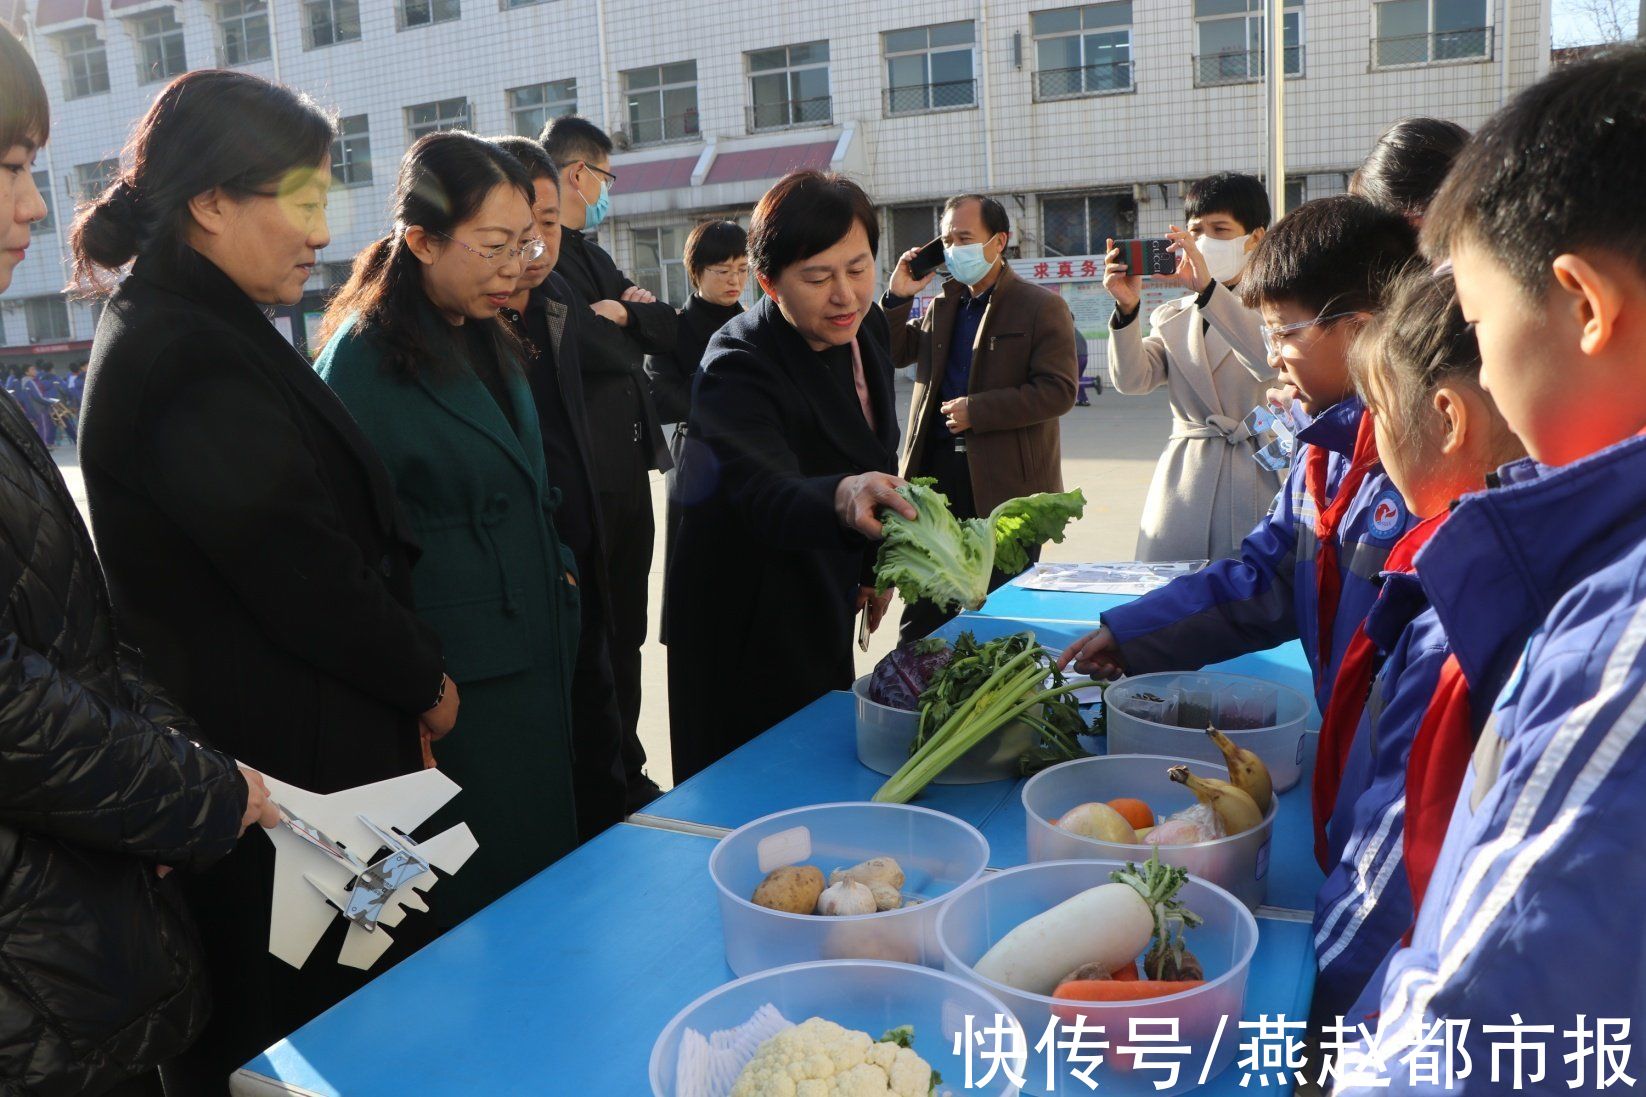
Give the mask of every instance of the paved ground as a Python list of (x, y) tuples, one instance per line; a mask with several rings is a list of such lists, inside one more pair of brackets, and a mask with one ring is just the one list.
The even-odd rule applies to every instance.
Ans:
[[(1170, 430), (1165, 391), (1147, 397), (1130, 399), (1107, 392), (1089, 407), (1072, 409), (1063, 420), (1063, 450), (1066, 487), (1082, 487), (1089, 502), (1085, 517), (1071, 527), (1065, 543), (1047, 547), (1045, 559), (1075, 561), (1130, 559), (1134, 553), (1137, 525), (1154, 465)], [(671, 785), (667, 732), (666, 663), (664, 648), (655, 641), (657, 616), (661, 604), (663, 481), (659, 474), (653, 478), (653, 499), (658, 521), (658, 538), (651, 578), (652, 638), (645, 650), (644, 703), (640, 733), (651, 760), (651, 774), (665, 789)], [(859, 670), (865, 670), (894, 645), (897, 607), (894, 603), (886, 624), (876, 636), (870, 653), (859, 656)], [(56, 450), (57, 461), (77, 501), (85, 508), (84, 490), (76, 456), (64, 445)], [(899, 399), (906, 409), (912, 388), (906, 381), (898, 384)]]

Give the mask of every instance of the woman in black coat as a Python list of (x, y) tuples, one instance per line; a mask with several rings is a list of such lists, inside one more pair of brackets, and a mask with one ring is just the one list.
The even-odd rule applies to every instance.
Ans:
[[(456, 704), (435, 634), (412, 613), (410, 569), (416, 551), (401, 522), (386, 471), (344, 407), (262, 312), (265, 306), (297, 302), (327, 233), (324, 219), (332, 125), (306, 98), (243, 73), (199, 70), (163, 90), (138, 129), (132, 166), (75, 222), (76, 275), (92, 287), (136, 257), (99, 323), (85, 392), (81, 455), (95, 531), (122, 624), (148, 653), (150, 670), (196, 718), (213, 744), (287, 782), (325, 794), (415, 771), (424, 765), (420, 731), (432, 738), (451, 728)], [(248, 842), (216, 868), (183, 881), (204, 936), (215, 993), (243, 1008), (219, 1012), (197, 1046), (162, 1070), (170, 1093), (221, 1095), (233, 1069), (362, 984), (368, 975), (335, 963), (345, 922), (339, 918), (300, 973), (267, 954), (274, 850), (267, 842)], [(396, 945), (377, 971), (405, 954), (428, 920), (414, 915), (395, 931)]]
[[(0, 927), (0, 1092), (42, 1096), (158, 1094), (157, 1063), (181, 1050), (200, 1032), (210, 1006), (198, 944), (164, 866), (200, 870), (228, 853), (249, 821), (275, 822), (260, 776), (191, 741), (198, 729), (144, 674), (136, 651), (119, 646), (102, 573), (77, 508), (50, 455), (15, 401), (0, 400), (0, 615)], [(47, 97), (29, 54), (7, 30), (0, 31), (0, 293), (30, 243), (31, 226), (48, 213), (29, 168), (48, 135)]]
[(867, 606), (876, 626), (887, 601), (872, 594), (876, 509), (890, 506), (914, 518), (913, 508), (894, 491), (898, 432), (886, 320), (872, 303), (878, 234), (873, 208), (859, 187), (840, 176), (799, 171), (781, 180), (757, 205), (750, 228), (750, 259), (767, 299), (720, 330), (711, 341), (696, 388), (678, 486), (683, 518), (667, 578), (671, 734), (675, 782), (683, 781), (831, 689), (849, 688), (853, 677), (853, 614)]

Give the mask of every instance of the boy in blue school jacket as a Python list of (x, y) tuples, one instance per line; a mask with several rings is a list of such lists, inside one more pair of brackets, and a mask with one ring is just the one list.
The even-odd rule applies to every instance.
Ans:
[(1424, 225), (1426, 249), (1452, 263), (1464, 316), (1475, 325), (1483, 361), (1482, 380), (1534, 459), (1502, 470), (1500, 487), (1463, 500), (1417, 562), (1474, 698), (1489, 708), (1407, 948), (1393, 956), (1382, 984), (1376, 1037), (1351, 1053), (1357, 1067), (1338, 1093), (1592, 1092), (1618, 1085), (1617, 1066), (1639, 1079), (1641, 1056), (1627, 1057), (1646, 1023), (1646, 940), (1640, 908), (1646, 889), (1646, 430), (1646, 137), (1646, 50), (1636, 45), (1565, 67), (1523, 92), (1486, 124), (1462, 154)]
[(1096, 676), (1194, 668), (1301, 638), (1315, 677), (1317, 702), (1324, 712), (1342, 651), (1374, 601), (1376, 580), (1389, 551), (1411, 524), (1406, 508), (1378, 462), (1370, 425), (1351, 386), (1348, 349), (1365, 319), (1380, 308), (1384, 287), (1415, 256), (1416, 236), (1404, 217), (1347, 194), (1307, 203), (1281, 220), (1260, 243), (1240, 287), (1243, 303), (1262, 312), (1269, 365), (1296, 391), (1313, 420), (1301, 433), (1294, 465), (1270, 512), (1244, 540), (1240, 553), (1102, 615), (1102, 627), (1066, 649), (1059, 663)]

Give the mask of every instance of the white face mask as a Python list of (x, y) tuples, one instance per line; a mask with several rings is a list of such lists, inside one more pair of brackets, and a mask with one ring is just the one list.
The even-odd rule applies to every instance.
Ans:
[(1232, 239), (1219, 239), (1198, 235), (1196, 242), (1214, 279), (1219, 282), (1228, 282), (1238, 277), (1245, 267), (1247, 254), (1246, 248), (1252, 234), (1248, 234)]

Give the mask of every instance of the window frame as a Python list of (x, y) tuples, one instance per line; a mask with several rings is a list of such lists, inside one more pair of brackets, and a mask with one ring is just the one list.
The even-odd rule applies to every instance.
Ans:
[[(1264, 0), (1245, 0), (1245, 10), (1206, 15), (1195, 14), (1193, 3), (1190, 8), (1194, 27), (1193, 84), (1198, 88), (1229, 86), (1262, 82), (1266, 76), (1268, 40), (1265, 26), (1267, 12)], [(1306, 77), (1307, 24), (1304, 0), (1287, 0), (1282, 12), (1283, 24), (1295, 18), (1297, 29), (1295, 46), (1285, 46), (1285, 79), (1301, 79)], [(1202, 45), (1202, 27), (1217, 23), (1235, 23), (1242, 23), (1243, 40), (1248, 48), (1242, 51), (1207, 54)], [(1244, 58), (1245, 73), (1241, 75), (1207, 77), (1206, 61), (1234, 57)], [(1290, 66), (1291, 55), (1295, 52), (1297, 63), (1295, 71)], [(1250, 49), (1250, 43), (1255, 40), (1260, 44), (1258, 49)]]
[[(66, 101), (86, 98), (110, 92), (110, 75), (107, 56), (107, 44), (95, 27), (80, 27), (54, 36), (64, 68), (64, 93)], [(77, 91), (75, 82), (81, 74), (87, 78), (88, 90)], [(94, 86), (100, 76), (101, 87)], [(89, 47), (82, 44), (89, 42)]]
[(31, 226), (31, 232), (44, 234), (57, 232), (56, 206), (49, 170), (36, 168), (30, 170), (37, 189), (47, 208), (46, 217)]
[[(886, 80), (885, 101), (885, 117), (896, 117), (979, 109), (978, 79), (978, 62), (975, 20), (956, 20), (945, 22), (881, 32), (881, 57)], [(933, 82), (932, 62), (935, 55), (960, 54), (963, 49), (967, 57), (970, 75), (966, 80)], [(923, 57), (924, 84), (895, 84), (893, 74), (894, 61), (912, 57)], [(961, 25), (970, 26), (970, 40), (962, 47), (959, 43), (934, 46), (931, 41), (933, 30)], [(934, 88), (966, 84), (970, 85), (970, 101), (935, 106)], [(890, 49), (890, 38), (915, 31), (924, 31), (927, 39), (926, 45), (917, 49)], [(923, 105), (915, 107), (898, 107), (897, 94), (911, 92), (917, 89), (924, 90)]]
[[(402, 31), (415, 30), (461, 20), (462, 16), (461, 6), (462, 0), (397, 0), (396, 6), (397, 30)], [(409, 7), (413, 3), (426, 5), (429, 13), (429, 18), (424, 21), (412, 22)], [(439, 11), (444, 8), (450, 12), (442, 16)]]
[[(505, 107), (515, 134), (535, 139), (542, 131), (550, 119), (577, 113), (578, 90), (576, 77), (521, 86), (505, 89)], [(542, 89), (544, 97), (541, 103), (525, 106), (516, 105), (514, 99), (517, 93)], [(534, 112), (541, 113), (544, 121), (529, 133), (520, 128), (520, 116)], [(550, 91), (558, 86), (570, 87), (570, 98), (549, 98)], [(562, 104), (570, 108), (558, 113), (549, 113)]]
[[(749, 133), (832, 125), (832, 73), (833, 55), (830, 41), (824, 39), (748, 51), (744, 52), (745, 76), (749, 90)], [(787, 98), (778, 103), (764, 105), (784, 107), (784, 122), (761, 123), (762, 104), (756, 94), (757, 80), (783, 76)], [(826, 94), (806, 100), (796, 98), (796, 80), (802, 73), (823, 72)], [(754, 69), (754, 58), (759, 54), (771, 53), (781, 49), (785, 55), (782, 67)], [(794, 62), (793, 50), (822, 46), (825, 55), (821, 61)], [(822, 118), (802, 118), (800, 108), (809, 103), (822, 103), (825, 111)]]
[[(220, 67), (240, 67), (272, 60), (273, 30), (268, 0), (217, 0), (214, 8), (217, 39), (217, 59)], [(248, 27), (260, 19), (262, 23), (262, 45), (264, 52), (259, 56), (246, 56), (236, 61), (230, 57), (229, 26), (237, 24), (240, 32), (242, 49), (254, 40), (248, 33)], [(230, 4), (239, 5), (240, 9), (236, 15), (227, 16), (224, 11)], [(247, 6), (255, 6), (255, 10), (248, 12)]]
[[(164, 8), (128, 18), (127, 28), (133, 40), (134, 52), (138, 61), (138, 85), (143, 86), (167, 82), (189, 71), (184, 30), (175, 10)], [(161, 70), (157, 73), (153, 70), (148, 53), (151, 46), (157, 49)], [(168, 46), (175, 39), (177, 57), (172, 60)], [(169, 64), (173, 60), (181, 66), (175, 71), (170, 71)], [(158, 33), (147, 29), (151, 24), (159, 27)]]
[[(1451, 65), (1489, 63), (1494, 59), (1496, 40), (1493, 6), (1488, 0), (1481, 0), (1482, 22), (1479, 26), (1438, 32), (1435, 28), (1437, 0), (1422, 0), (1425, 8), (1425, 32), (1420, 35), (1403, 35), (1383, 36), (1380, 25), (1383, 11), (1388, 4), (1398, 3), (1402, 0), (1373, 0), (1373, 32), (1369, 62), (1370, 71), (1382, 72)], [(1480, 53), (1436, 58), (1434, 48), (1438, 39), (1444, 36), (1457, 36), (1478, 34), (1482, 37)], [(1383, 62), (1381, 49), (1386, 43), (1407, 42), (1421, 38), (1425, 55), (1422, 60)]]
[[(460, 96), (409, 105), (403, 108), (403, 112), (408, 148), (428, 133), (455, 130), (475, 131), (473, 104), (466, 96)], [(462, 103), (462, 124), (443, 124), (439, 117), (442, 108), (454, 103)], [(432, 125), (420, 128), (412, 121), (412, 112), (427, 107), (436, 108), (437, 119)]]
[[(1135, 12), (1132, 8), (1133, 0), (1102, 0), (1102, 2), (1034, 12), (1030, 13), (1030, 36), (1035, 58), (1033, 96), (1034, 102), (1048, 102), (1136, 92), (1136, 64), (1134, 53)], [(1104, 34), (1125, 33), (1127, 60), (1114, 65), (1124, 65), (1126, 72), (1124, 85), (1108, 88), (1092, 88), (1087, 81), (1094, 66), (1087, 54), (1090, 38)], [(1044, 69), (1041, 65), (1041, 44), (1070, 38), (1076, 39), (1080, 64), (1074, 69)], [(1069, 30), (1041, 32), (1035, 30), (1035, 22), (1039, 17), (1070, 11), (1079, 12), (1079, 25)], [(1081, 88), (1077, 91), (1047, 93), (1043, 76), (1049, 72), (1070, 72), (1080, 73)], [(1087, 14), (1095, 9), (1122, 6), (1127, 8), (1127, 20), (1123, 23), (1098, 24), (1089, 28), (1086, 24)]]
[[(696, 58), (626, 70), (620, 73), (622, 88), (625, 130), (634, 146), (650, 146), (700, 140), (702, 135), (701, 126), (700, 78)], [(677, 115), (664, 114), (667, 93), (691, 89), (693, 105), (688, 112)], [(657, 96), (657, 116), (653, 118), (636, 118), (635, 101), (639, 96)], [(684, 64), (692, 65), (691, 81), (664, 82), (664, 70)], [(658, 82), (631, 88), (631, 77), (655, 73)], [(658, 125), (658, 136), (649, 138), (640, 136), (637, 130), (645, 122)], [(671, 118), (682, 119), (681, 132), (671, 135), (669, 123)]]
[[(87, 162), (74, 165), (72, 172), (64, 181), (66, 193), (70, 200), (71, 207), (77, 207), (83, 202), (92, 200), (112, 183), (121, 170), (119, 158), (107, 158), (99, 161)], [(95, 169), (91, 173), (85, 169)]]
[[(66, 298), (60, 294), (48, 294), (24, 298), (25, 327), (29, 345), (40, 345), (67, 341), (73, 338), (73, 323)], [(36, 331), (37, 308), (52, 305), (57, 307), (47, 309), (53, 322), (61, 318), (61, 329), (53, 326), (50, 331)]]
[[(302, 5), (304, 50), (323, 49), (360, 41), (363, 37), (358, 0), (303, 0)], [(331, 36), (328, 41), (318, 42), (315, 37), (316, 24), (311, 14), (320, 7), (325, 7), (328, 16), (327, 21)], [(353, 35), (346, 37), (340, 36), (338, 32), (340, 8), (353, 11)]]
[[(651, 291), (658, 299), (682, 308), (689, 299), (692, 291), (683, 256), (684, 243), (692, 230), (690, 223), (638, 227), (630, 230), (631, 252), (634, 258), (633, 278), (636, 284)], [(652, 246), (659, 258), (658, 266), (643, 266), (639, 255), (643, 236), (653, 236)], [(677, 246), (678, 254), (671, 257), (665, 254), (663, 246), (664, 233), (670, 234)], [(671, 276), (678, 274), (678, 288), (685, 290), (678, 301), (672, 300), (670, 288)]]
[[(1082, 191), (1039, 194), (1039, 226), (1043, 254), (1048, 257), (1060, 259), (1102, 254), (1105, 234), (1098, 236), (1093, 234), (1092, 205), (1093, 200), (1115, 202), (1113, 232), (1116, 239), (1135, 237), (1137, 212), (1134, 205), (1130, 210), (1125, 208), (1131, 192), (1122, 190), (1087, 190)], [(1086, 248), (1080, 251), (1062, 252), (1054, 250), (1048, 225), (1048, 206), (1075, 201), (1082, 202), (1081, 216)]]
[[(371, 185), (373, 181), (369, 116), (364, 114), (338, 118), (337, 134), (332, 147), (332, 171), (333, 185), (340, 189), (349, 189)], [(353, 169), (364, 166), (364, 178), (355, 178)], [(350, 132), (348, 127), (357, 121), (362, 124), (358, 131)]]

